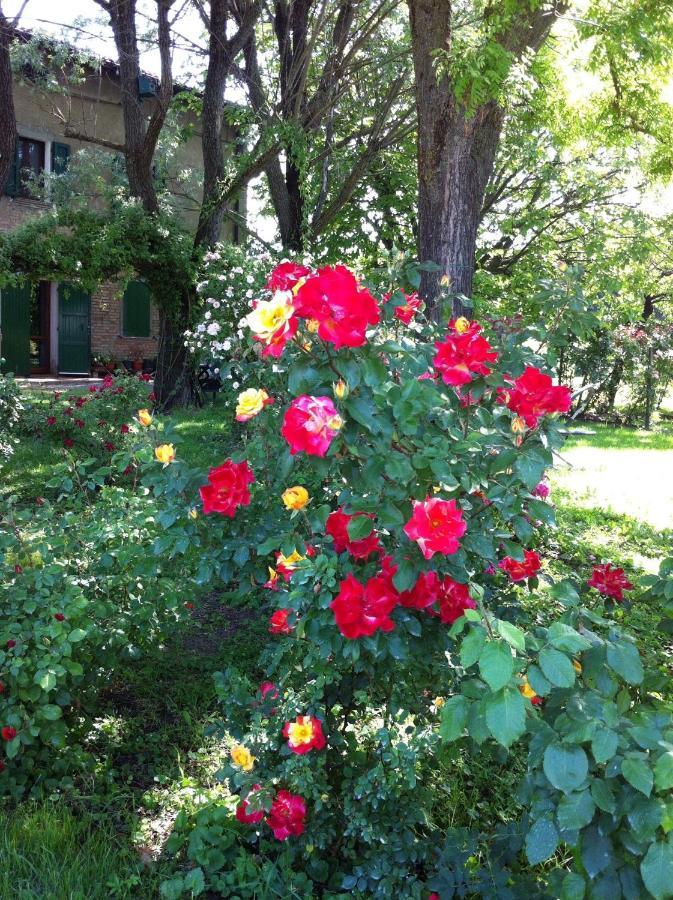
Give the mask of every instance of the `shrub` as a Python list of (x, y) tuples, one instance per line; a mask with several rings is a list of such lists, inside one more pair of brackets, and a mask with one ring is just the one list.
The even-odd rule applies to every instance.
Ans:
[(23, 406), (20, 395), (20, 390), (12, 375), (0, 374), (0, 469), (2, 466), (2, 462), (12, 455), (18, 442), (17, 432), (23, 413)]

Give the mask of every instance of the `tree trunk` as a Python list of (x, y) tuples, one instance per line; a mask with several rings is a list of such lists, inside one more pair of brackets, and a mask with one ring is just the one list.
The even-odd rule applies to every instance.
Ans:
[(10, 46), (13, 36), (13, 28), (7, 20), (0, 9), (0, 110), (2, 114), (2, 126), (0, 130), (0, 194), (4, 189), (14, 162), (16, 139), (16, 121), (13, 94), (12, 74), (10, 56)]
[[(469, 112), (456, 97), (454, 86), (446, 73), (439, 78), (436, 73), (437, 55), (450, 55), (452, 50), (452, 0), (409, 0), (411, 34), (418, 126), (417, 149), (419, 193), (418, 223), (419, 231), (418, 251), (421, 262), (435, 263), (439, 271), (422, 273), (421, 290), (431, 316), (439, 318), (438, 306), (441, 280), (447, 275), (453, 302), (453, 316), (461, 315), (469, 310), (460, 297), (472, 297), (477, 232), (487, 184), (493, 168), (504, 118), (504, 110), (492, 98)], [(552, 4), (530, 4), (530, 8), (512, 13), (500, 32), (487, 39), (497, 41), (512, 59), (519, 59), (525, 51), (537, 51), (548, 35), (556, 13), (567, 5), (561, 0)], [(487, 25), (488, 7), (482, 22)]]
[(171, 315), (165, 314), (160, 317), (160, 331), (157, 364), (154, 386), (157, 406), (164, 410), (192, 405), (201, 402), (201, 394), (196, 376), (193, 357), (184, 344), (184, 333), (190, 324), (192, 300), (190, 287), (186, 286), (182, 290), (182, 297), (178, 313)]

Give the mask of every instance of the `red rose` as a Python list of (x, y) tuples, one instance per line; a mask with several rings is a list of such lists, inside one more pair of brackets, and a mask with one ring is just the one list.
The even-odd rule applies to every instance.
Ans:
[(276, 839), (285, 840), (291, 836), (298, 836), (302, 834), (305, 826), (306, 806), (304, 799), (298, 795), (294, 795), (285, 790), (280, 790), (274, 799), (269, 813), (265, 821), (272, 830)]
[(282, 262), (273, 269), (269, 276), (265, 287), (271, 292), (282, 291), (289, 291), (294, 288), (297, 282), (311, 274), (311, 270), (305, 266), (297, 263), (289, 262)]
[(104, 444), (104, 449), (109, 452), (114, 452), (116, 448), (114, 443), (110, 441), (106, 441)]
[(77, 408), (81, 408), (87, 402), (87, 398), (83, 397), (85, 396), (81, 396), (79, 397), (78, 397), (75, 404)]
[(294, 630), (294, 626), (290, 626), (288, 623), (288, 618), (293, 611), (288, 609), (278, 609), (271, 615), (269, 631), (275, 634), (289, 634)]
[(550, 488), (545, 482), (541, 482), (532, 491), (533, 495), (542, 499), (547, 499), (550, 493)]
[[(237, 805), (236, 813), (235, 813), (237, 820), (245, 824), (257, 824), (264, 818), (265, 812), (263, 809), (256, 812), (247, 813), (247, 811), (249, 804), (247, 798)], [(247, 796), (248, 797), (253, 793), (258, 791), (262, 788), (260, 784), (255, 784), (252, 787)]]
[(406, 535), (417, 542), (424, 557), (429, 560), (436, 552), (448, 555), (455, 553), (459, 548), (459, 538), (463, 536), (467, 528), (462, 512), (454, 500), (447, 501), (428, 496), (424, 502), (413, 501), (413, 511), (412, 516), (403, 529)]
[(3, 694), (5, 691), (6, 687), (4, 683), (5, 682), (0, 681), (0, 694)]
[(334, 613), (336, 623), (342, 635), (350, 640), (374, 634), (378, 630), (388, 632), (394, 629), (395, 624), (389, 615), (400, 599), (393, 585), (391, 576), (381, 572), (363, 585), (350, 573), (340, 584), (340, 591), (329, 606)]
[(430, 571), (421, 573), (412, 589), (400, 593), (399, 600), (400, 605), (408, 608), (423, 609), (427, 609), (440, 599), (441, 587), (441, 582), (436, 572)]
[(452, 624), (463, 615), (466, 609), (477, 609), (476, 602), (470, 597), (468, 585), (462, 584), (447, 576), (442, 580), (439, 601), (439, 615), (442, 622), (448, 624)]
[(15, 728), (11, 726), (6, 726), (2, 728), (0, 733), (3, 740), (8, 741), (13, 740), (16, 736), (17, 732)]
[(288, 444), (292, 455), (302, 451), (310, 455), (324, 456), (343, 423), (331, 399), (325, 396), (316, 397), (303, 395), (293, 400), (284, 417), (281, 432)]
[(214, 512), (220, 513), (226, 516), (233, 517), (240, 506), (248, 506), (250, 502), (250, 493), (249, 486), (254, 480), (254, 473), (246, 461), (235, 463), (228, 458), (223, 464), (210, 470), (208, 476), (208, 484), (200, 488), (200, 494), (203, 504), (203, 511), (205, 515)]
[(267, 696), (271, 700), (275, 700), (279, 698), (279, 693), (277, 685), (270, 681), (263, 681), (259, 688), (259, 691), (263, 700), (267, 700)]
[(65, 438), (63, 442), (64, 446), (65, 447), (69, 449), (73, 447), (74, 445), (74, 440), (70, 438)]
[(350, 521), (359, 516), (366, 516), (373, 519), (373, 514), (358, 512), (351, 515), (344, 512), (343, 508), (339, 507), (328, 516), (325, 527), (326, 533), (333, 538), (335, 552), (340, 553), (346, 550), (356, 559), (365, 559), (372, 553), (382, 551), (382, 547), (374, 531), (364, 538), (353, 540), (349, 537), (347, 527)]
[(188, 601), (184, 603), (184, 607), (188, 610), (193, 610), (194, 608), (194, 603), (190, 601)]
[(41, 506), (45, 505), (45, 499), (42, 497), (37, 497), (35, 500), (36, 505)]
[(322, 724), (320, 720), (311, 716), (298, 716), (294, 722), (286, 722), (283, 729), (282, 734), (287, 739), (290, 750), (296, 754), (304, 754), (313, 749), (320, 750), (326, 746), (326, 741), (322, 729)]
[(152, 403), (156, 401), (157, 397), (155, 392), (153, 390), (148, 396), (148, 400)]
[(139, 377), (143, 382), (147, 382), (148, 383), (152, 381), (152, 375), (148, 373), (142, 373)]
[(65, 618), (64, 614), (60, 613), (56, 613), (55, 615), (54, 613), (54, 617), (57, 621), (61, 622), (65, 620)]
[(499, 568), (506, 572), (514, 583), (529, 578), (535, 575), (541, 567), (541, 561), (536, 551), (524, 550), (524, 561), (518, 561), (510, 557), (506, 557), (498, 563)]
[(16, 640), (12, 639), (9, 639), (6, 643), (6, 645), (7, 649), (11, 649), (15, 647), (16, 645)]
[(73, 411), (72, 407), (69, 406), (64, 409), (64, 415), (71, 416), (73, 412)]
[(435, 369), (439, 371), (444, 382), (455, 387), (469, 383), (477, 375), (487, 375), (491, 366), (497, 359), (498, 355), (486, 339), (480, 336), (481, 326), (475, 322), (470, 323), (466, 330), (458, 330), (452, 321), (448, 327), (452, 329), (443, 342), (434, 343), (437, 350), (433, 362)]
[[(416, 292), (409, 295), (402, 291), (397, 292), (402, 293), (405, 299), (405, 303), (394, 308), (393, 313), (395, 317), (406, 325), (409, 325), (422, 304), (421, 300)], [(390, 292), (383, 296), (383, 301), (388, 302), (393, 294)]]
[(15, 564), (14, 567), (15, 574), (20, 574), (24, 571), (23, 570), (22, 566), (19, 564)]
[(569, 411), (572, 401), (571, 389), (565, 386), (553, 386), (551, 377), (534, 367), (527, 367), (522, 375), (515, 380), (512, 387), (499, 390), (499, 400), (523, 419), (528, 427), (534, 428), (544, 414), (563, 413)]
[(368, 325), (376, 325), (380, 319), (380, 312), (377, 302), (368, 290), (360, 287), (354, 275), (344, 265), (321, 268), (316, 274), (308, 278), (298, 291), (295, 298), (295, 310), (299, 317), (317, 320), (319, 337), (334, 344), (336, 348), (345, 347), (358, 347), (366, 344), (366, 330)]
[(95, 393), (99, 390), (98, 386), (94, 385), (93, 385), (88, 388), (89, 393), (91, 393), (91, 394)]
[(5, 767), (4, 761), (0, 760), (0, 773), (1, 773), (4, 771)]
[(125, 423), (121, 425), (120, 430), (121, 434), (125, 435), (129, 433), (130, 431), (129, 425)]
[(57, 420), (55, 416), (48, 416), (46, 420), (47, 426), (51, 426), (55, 425)]
[(633, 589), (633, 584), (628, 581), (622, 568), (612, 567), (612, 564), (602, 564), (594, 567), (592, 574), (587, 583), (605, 596), (614, 598), (618, 603), (624, 600), (623, 591)]
[(80, 419), (76, 419), (74, 422), (75, 426), (80, 428), (84, 428), (85, 427), (85, 423), (84, 421)]

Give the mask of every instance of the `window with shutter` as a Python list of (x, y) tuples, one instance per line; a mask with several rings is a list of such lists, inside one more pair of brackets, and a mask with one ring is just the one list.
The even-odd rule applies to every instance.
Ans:
[(141, 281), (130, 281), (124, 293), (122, 307), (122, 334), (126, 337), (150, 337), (150, 320), (151, 300), (149, 288)]
[(4, 193), (9, 196), (14, 197), (18, 195), (19, 191), (20, 154), (20, 146), (17, 139), (13, 163), (4, 189)]
[(51, 146), (51, 170), (52, 174), (61, 175), (65, 173), (68, 167), (70, 154), (70, 146), (63, 143), (53, 142)]

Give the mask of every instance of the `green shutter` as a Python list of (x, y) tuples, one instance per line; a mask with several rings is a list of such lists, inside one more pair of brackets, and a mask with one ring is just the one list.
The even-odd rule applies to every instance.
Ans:
[(123, 335), (127, 337), (150, 337), (150, 310), (151, 304), (149, 287), (141, 281), (130, 281), (127, 286), (123, 298), (122, 327)]
[(20, 184), (20, 163), (19, 154), (20, 152), (18, 138), (15, 147), (14, 158), (7, 181), (4, 189), (4, 193), (9, 196), (13, 197), (18, 196)]
[(57, 175), (62, 175), (67, 171), (70, 154), (70, 146), (62, 143), (53, 142), (51, 146), (51, 173)]
[(32, 286), (28, 282), (12, 287), (3, 288), (0, 294), (0, 325), (2, 336), (0, 355), (5, 361), (2, 365), (2, 370), (21, 376), (27, 376), (30, 371), (30, 302)]

